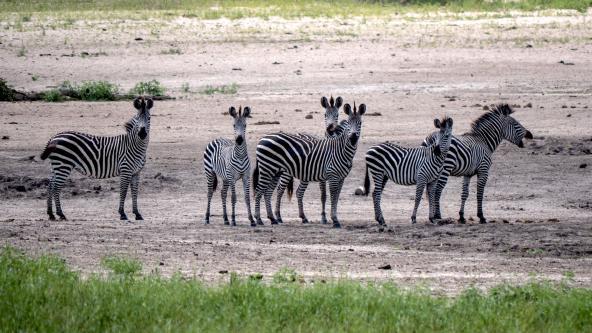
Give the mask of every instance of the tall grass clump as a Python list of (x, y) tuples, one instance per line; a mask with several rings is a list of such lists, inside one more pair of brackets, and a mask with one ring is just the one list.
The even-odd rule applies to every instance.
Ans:
[(258, 279), (243, 278), (231, 273), (230, 282), (214, 285), (206, 285), (193, 278), (184, 279), (179, 274), (167, 279), (157, 275), (138, 275), (141, 265), (132, 260), (110, 257), (103, 259), (103, 264), (115, 273), (105, 276), (93, 275), (83, 278), (76, 272), (69, 269), (63, 260), (53, 256), (43, 256), (33, 259), (11, 248), (3, 248), (0, 253), (0, 332), (35, 332), (161, 332), (166, 331), (219, 332), (365, 332), (369, 331), (388, 332), (592, 332), (592, 289), (533, 283), (522, 286), (499, 286), (486, 293), (471, 288), (455, 297), (435, 296), (422, 289), (401, 290), (391, 283), (378, 284), (350, 281), (304, 284), (289, 270), (285, 270), (277, 282), (262, 282)]
[(118, 86), (107, 81), (85, 81), (79, 84), (73, 84), (68, 81), (64, 81), (58, 88), (61, 94), (76, 99), (91, 101), (112, 101), (117, 99), (119, 91)]
[(235, 83), (233, 83), (229, 85), (225, 85), (215, 86), (208, 85), (200, 92), (203, 94), (209, 95), (216, 94), (236, 94), (238, 91), (238, 85)]
[(47, 102), (60, 102), (64, 100), (63, 96), (62, 95), (59, 90), (55, 89), (53, 89), (43, 93), (43, 99)]
[(166, 90), (164, 86), (160, 82), (156, 80), (146, 81), (147, 82), (142, 81), (137, 83), (130, 91), (130, 95), (141, 95), (162, 96), (165, 94)]

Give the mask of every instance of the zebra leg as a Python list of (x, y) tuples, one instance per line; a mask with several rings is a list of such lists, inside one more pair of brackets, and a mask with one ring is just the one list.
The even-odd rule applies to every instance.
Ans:
[(319, 186), (320, 186), (321, 198), (322, 211), (321, 216), (321, 223), (323, 224), (327, 224), (326, 211), (325, 212), (326, 202), (326, 197), (327, 199), (326, 190), (326, 182), (324, 181), (320, 181)]
[(63, 186), (66, 180), (69, 176), (72, 170), (71, 168), (65, 168), (63, 167), (54, 171), (55, 176), (53, 184), (53, 195), (56, 207), (56, 215), (62, 220), (68, 220), (63, 213), (61, 206), (60, 197), (60, 193)]
[(427, 184), (427, 193), (428, 197), (429, 213), (429, 220), (431, 223), (435, 223), (435, 217), (434, 219), (435, 211), (434, 203), (435, 199), (435, 192), (437, 185), (437, 180), (436, 180)]
[(375, 220), (378, 222), (381, 229), (386, 225), (382, 212), (381, 207), (381, 196), (388, 179), (385, 174), (378, 174), (372, 173), (374, 184), (374, 190), (372, 195), (373, 199), (374, 208), (375, 214)]
[(451, 168), (444, 167), (440, 175), (434, 190), (434, 219), (438, 220), (442, 218), (441, 213), (440, 201), (443, 190), (447, 183), (447, 181), (451, 171)]
[(483, 174), (478, 174), (477, 187), (477, 215), (479, 219), (481, 224), (487, 223), (487, 221), (484, 216), (483, 211), (483, 203), (484, 191), (487, 181), (488, 177), (488, 173), (481, 173)]
[(122, 174), (120, 177), (120, 200), (119, 207), (118, 211), (120, 215), (120, 220), (128, 220), (128, 218), (126, 214), (125, 215), (124, 206), (126, 197), (128, 189), (129, 188), (132, 176), (126, 174)]
[(278, 180), (273, 180), (272, 182), (266, 191), (265, 190), (264, 197), (267, 214), (267, 216), (270, 221), (272, 225), (278, 224), (278, 222), (274, 217), (273, 211), (272, 208), (272, 203), (271, 201), (273, 193), (273, 188), (271, 185), (275, 185), (277, 181)]
[(214, 172), (210, 170), (205, 170), (206, 176), (208, 189), (207, 198), (207, 205), (206, 212), (205, 214), (203, 223), (205, 224), (209, 224), (210, 212), (211, 200), (213, 196), (214, 190), (214, 185), (216, 182), (216, 176)]
[(49, 217), (49, 220), (54, 221), (55, 217), (53, 213), (53, 204), (54, 186), (56, 175), (55, 177), (55, 173), (50, 179), (48, 184), (47, 201), (47, 213)]
[(465, 204), (467, 199), (469, 195), (469, 188), (471, 177), (469, 176), (464, 176), (463, 181), (463, 185), (461, 197), (461, 205), (459, 213), (459, 223), (463, 224), (467, 223), (466, 222), (464, 215)]
[(305, 215), (303, 207), (303, 197), (306, 189), (308, 185), (308, 181), (301, 181), (297, 190), (297, 197), (299, 212), (299, 216), (302, 220), (302, 223), (305, 224), (309, 223), (309, 222)]
[(223, 182), (221, 190), (221, 197), (222, 201), (223, 215), (224, 225), (229, 225), (229, 222), (227, 212), (227, 195), (229, 184), (228, 180), (223, 180)]
[(135, 215), (135, 219), (138, 220), (143, 220), (143, 218), (138, 209), (137, 199), (138, 193), (140, 174), (139, 172), (132, 176), (131, 181), (132, 202), (133, 212)]
[(236, 226), (236, 223), (235, 210), (237, 198), (236, 195), (235, 182), (231, 182), (230, 184), (231, 194), (231, 224), (232, 226)]
[(261, 192), (256, 189), (255, 190), (255, 212), (254, 217), (256, 222), (255, 224), (252, 220), (251, 225), (254, 228), (257, 224), (262, 225), (264, 224), (262, 220), (261, 221), (260, 210), (260, 205), (262, 194)]
[(337, 217), (337, 206), (339, 198), (340, 193), (345, 179), (339, 179), (337, 180), (329, 180), (329, 187), (331, 198), (331, 216), (334, 228), (341, 228), (340, 222)]
[(411, 217), (411, 220), (412, 224), (416, 224), (416, 215), (424, 190), (426, 186), (426, 180), (422, 178), (418, 177), (417, 185), (416, 188), (416, 192), (415, 203), (413, 213)]
[(284, 174), (279, 178), (279, 182), (277, 186), (277, 197), (276, 202), (275, 213), (276, 219), (278, 223), (283, 223), (283, 221), (281, 215), (281, 200), (285, 190), (288, 183), (291, 179), (292, 178), (290, 175)]
[(250, 185), (250, 181), (249, 174), (248, 172), (243, 175), (243, 181), (244, 195), (248, 214), (248, 218), (252, 226), (256, 225), (251, 212), (250, 195), (249, 191)]

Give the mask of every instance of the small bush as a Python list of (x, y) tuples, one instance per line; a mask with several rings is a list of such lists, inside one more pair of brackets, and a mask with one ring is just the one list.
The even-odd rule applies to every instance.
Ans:
[(23, 45), (19, 50), (17, 54), (18, 57), (24, 57), (26, 55), (27, 51), (25, 47)]
[(111, 270), (113, 274), (120, 275), (130, 277), (136, 276), (142, 269), (142, 264), (138, 261), (133, 259), (129, 259), (113, 256), (104, 257), (101, 261), (101, 265), (105, 268)]
[(78, 86), (73, 87), (74, 92), (75, 92), (79, 99), (83, 100), (92, 101), (106, 100), (111, 101), (116, 99), (119, 89), (115, 84), (110, 83), (106, 81), (87, 81)]
[(59, 102), (63, 101), (63, 97), (59, 90), (55, 89), (45, 92), (43, 97), (46, 102)]
[(6, 81), (4, 79), (0, 78), (0, 101), (13, 101), (14, 97), (13, 90), (8, 86)]
[(160, 82), (156, 80), (152, 80), (145, 82), (138, 82), (130, 91), (130, 95), (146, 95), (159, 96), (163, 96), (166, 90), (164, 86)]
[(233, 83), (229, 85), (213, 86), (208, 85), (200, 92), (203, 94), (210, 95), (218, 93), (221, 94), (236, 94), (238, 91), (238, 85), (235, 83)]
[(181, 55), (182, 53), (181, 49), (177, 48), (169, 48), (169, 49), (161, 51), (161, 54), (166, 55)]
[(189, 83), (185, 82), (187, 83), (183, 83), (181, 88), (184, 93), (189, 93), (190, 91), (190, 87)]

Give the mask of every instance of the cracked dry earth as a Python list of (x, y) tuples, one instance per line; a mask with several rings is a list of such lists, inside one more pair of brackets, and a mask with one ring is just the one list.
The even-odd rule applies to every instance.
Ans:
[[(148, 34), (142, 23), (116, 30), (115, 23), (79, 24), (74, 28), (53, 30), (42, 36), (32, 25), (23, 31), (1, 30), (0, 69), (3, 77), (20, 89), (41, 90), (64, 81), (109, 80), (128, 90), (135, 82), (156, 79), (164, 83), (177, 100), (155, 102), (148, 161), (142, 176), (140, 207), (146, 221), (126, 223), (117, 220), (118, 179), (92, 180), (75, 175), (63, 191), (63, 206), (69, 221), (48, 222), (45, 213), (45, 196), (49, 164), (28, 159), (40, 153), (50, 135), (69, 129), (104, 135), (122, 133), (122, 125), (133, 113), (130, 102), (0, 103), (0, 210), (0, 243), (9, 244), (34, 255), (56, 253), (82, 273), (101, 272), (100, 258), (114, 253), (142, 260), (145, 272), (157, 270), (166, 275), (176, 272), (214, 282), (229, 279), (221, 270), (247, 275), (261, 272), (265, 280), (283, 267), (293, 268), (308, 281), (341, 278), (396, 282), (406, 286), (424, 284), (438, 292), (455, 293), (470, 285), (484, 289), (503, 282), (522, 283), (534, 279), (558, 281), (573, 273), (571, 284), (592, 287), (592, 141), (591, 122), (592, 32), (588, 14), (580, 16), (480, 20), (459, 22), (418, 20), (404, 24), (404, 32), (394, 26), (359, 22), (349, 27), (358, 32), (333, 38), (330, 21), (287, 34), (297, 22), (275, 22), (278, 39), (269, 39), (269, 32), (223, 30), (228, 38), (222, 41), (208, 22), (200, 40), (190, 32), (200, 24), (166, 22), (159, 38)], [(321, 95), (342, 95), (346, 102), (366, 103), (371, 114), (364, 119), (361, 143), (339, 203), (340, 231), (320, 224), (319, 186), (310, 185), (305, 197), (305, 206), (311, 225), (300, 224), (295, 202), (283, 201), (284, 225), (249, 228), (239, 184), (238, 227), (222, 226), (219, 192), (214, 196), (212, 225), (200, 224), (205, 210), (205, 179), (202, 170), (202, 153), (209, 139), (232, 135), (231, 118), (223, 114), (230, 105), (251, 105), (253, 112), (246, 137), (252, 158), (258, 137), (274, 131), (301, 131), (323, 135)], [(415, 188), (388, 184), (382, 200), (389, 231), (380, 233), (374, 220), (371, 198), (352, 195), (363, 180), (365, 149), (386, 139), (410, 146), (418, 145), (432, 129), (432, 119), (444, 115), (454, 117), (454, 133), (464, 133), (489, 104), (507, 102), (515, 105), (515, 117), (536, 137), (522, 149), (504, 142), (495, 154), (485, 198), (485, 212), (491, 224), (476, 224), (475, 181), (467, 205), (468, 224), (428, 225), (425, 200), (420, 207), (417, 226), (410, 223)], [(443, 194), (443, 216), (457, 218), (462, 180), (452, 177)], [(238, 84), (237, 95), (207, 95), (198, 93), (206, 85)], [(60, 57), (72, 51), (72, 44), (76, 51), (104, 52), (98, 57)], [(27, 57), (16, 57), (21, 39), (27, 46)], [(183, 54), (162, 54), (173, 43)], [(48, 42), (54, 37), (67, 38), (70, 45)], [(109, 39), (96, 37), (106, 32), (96, 26), (106, 27)], [(257, 121), (280, 122), (256, 126)], [(427, 35), (434, 43), (424, 44)], [(378, 269), (388, 263), (390, 270)], [(190, 91), (181, 88), (187, 81)]]

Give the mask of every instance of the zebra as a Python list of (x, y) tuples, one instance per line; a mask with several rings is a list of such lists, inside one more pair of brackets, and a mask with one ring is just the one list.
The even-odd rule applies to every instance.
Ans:
[(217, 175), (222, 178), (222, 186), (221, 191), (224, 225), (229, 224), (226, 206), (226, 199), (229, 186), (231, 190), (231, 202), (232, 206), (231, 217), (232, 226), (236, 226), (235, 214), (236, 198), (235, 184), (237, 180), (242, 178), (249, 221), (254, 225), (254, 221), (251, 212), (249, 191), (250, 181), (250, 163), (247, 150), (246, 135), (246, 119), (250, 117), (251, 109), (247, 106), (243, 109), (239, 106), (238, 113), (234, 106), (229, 108), (229, 114), (234, 120), (234, 129), (235, 137), (234, 141), (223, 138), (219, 138), (212, 141), (208, 144), (204, 153), (204, 167), (206, 175), (208, 188), (208, 199), (206, 211), (204, 219), (204, 224), (209, 224), (211, 198), (217, 186)]
[[(329, 100), (325, 97), (321, 97), (321, 105), (325, 110), (324, 120), (326, 129), (325, 136), (326, 138), (334, 136), (343, 128), (338, 125), (339, 110), (344, 100), (339, 96), (334, 100), (332, 95)], [(288, 189), (288, 198), (291, 199), (293, 192), (293, 177), (287, 173), (283, 173), (279, 178), (279, 184), (277, 187), (277, 197), (275, 213), (277, 222), (279, 223), (283, 223), (281, 215), (281, 200), (286, 188)], [(321, 220), (321, 224), (327, 224), (326, 211), (325, 213), (326, 195), (326, 183), (324, 180), (319, 182), (321, 197), (321, 203), (322, 207)], [(307, 183), (303, 184), (301, 183), (298, 188), (297, 193), (301, 195), (298, 196), (298, 203), (301, 207), (305, 190), (308, 184)], [(272, 185), (267, 189), (273, 191), (274, 186)], [(318, 138), (311, 135), (311, 140), (315, 140)], [(308, 221), (305, 217), (302, 222), (304, 223), (308, 223)], [(301, 134), (304, 139), (309, 135)]]
[[(341, 226), (337, 217), (337, 204), (344, 180), (350, 171), (361, 133), (362, 117), (366, 111), (366, 104), (361, 104), (358, 111), (354, 103), (353, 109), (349, 104), (344, 104), (344, 111), (348, 118), (340, 134), (334, 137), (321, 139), (308, 136), (304, 137), (299, 134), (277, 133), (265, 136), (259, 141), (256, 151), (257, 160), (254, 172), (253, 183), (255, 198), (255, 218), (259, 224), (262, 224), (260, 216), (260, 204), (261, 196), (265, 195), (265, 203), (268, 217), (273, 225), (279, 223), (274, 217), (271, 207), (271, 192), (267, 189), (274, 184), (274, 178), (283, 173), (299, 179), (304, 189), (309, 181), (328, 181), (331, 200), (331, 216), (333, 227), (337, 228)], [(299, 215), (305, 222), (306, 220), (302, 205), (299, 205)]]
[(93, 178), (103, 179), (120, 176), (120, 193), (119, 212), (121, 220), (128, 220), (127, 216), (124, 211), (124, 202), (131, 183), (133, 212), (136, 220), (144, 220), (138, 209), (137, 201), (140, 173), (145, 164), (150, 132), (150, 111), (154, 105), (151, 98), (137, 97), (132, 103), (137, 110), (137, 114), (125, 124), (126, 133), (116, 136), (97, 136), (73, 131), (61, 132), (50, 139), (41, 155), (41, 160), (50, 159), (52, 172), (48, 188), (47, 211), (50, 220), (55, 220), (52, 208), (52, 199), (55, 200), (56, 213), (61, 220), (66, 220), (60, 201), (60, 191), (73, 170)]
[(435, 184), (442, 169), (444, 160), (450, 146), (453, 122), (452, 118), (445, 117), (441, 120), (434, 118), (434, 126), (439, 129), (439, 135), (432, 145), (425, 147), (408, 148), (399, 146), (389, 142), (382, 143), (369, 148), (365, 156), (366, 166), (366, 172), (364, 184), (364, 195), (368, 195), (370, 186), (370, 175), (373, 179), (374, 185), (373, 198), (375, 217), (381, 229), (386, 226), (380, 205), (382, 192), (388, 180), (401, 185), (416, 185), (415, 205), (411, 219), (412, 224), (416, 223), (416, 214), (426, 185), (428, 194)]
[[(434, 210), (432, 214), (435, 219), (441, 219), (440, 204), (440, 198), (449, 176), (463, 176), (463, 187), (461, 197), (461, 205), (459, 213), (459, 223), (466, 223), (464, 212), (465, 203), (468, 197), (470, 180), (473, 176), (477, 175), (477, 213), (480, 223), (487, 223), (482, 210), (484, 191), (492, 161), (492, 155), (500, 143), (505, 139), (521, 148), (525, 147), (522, 139), (533, 139), (532, 133), (511, 116), (514, 111), (508, 104), (499, 104), (473, 122), (471, 126), (471, 131), (462, 135), (452, 137), (451, 146), (444, 162), (443, 170), (436, 185), (431, 189), (435, 192), (429, 196), (433, 202), (432, 206)], [(424, 141), (423, 145), (428, 145), (437, 140), (440, 133), (436, 132), (429, 135)]]

